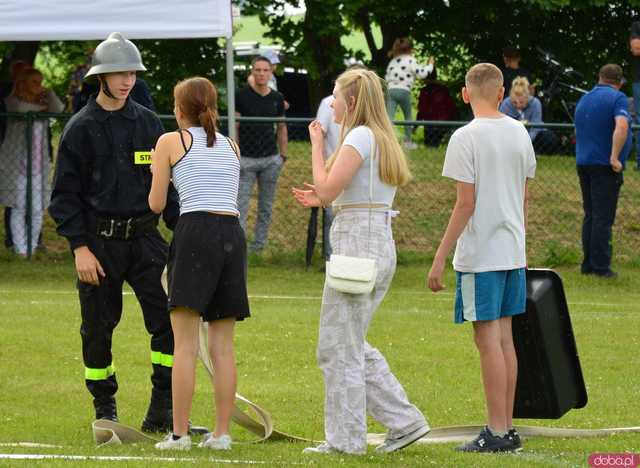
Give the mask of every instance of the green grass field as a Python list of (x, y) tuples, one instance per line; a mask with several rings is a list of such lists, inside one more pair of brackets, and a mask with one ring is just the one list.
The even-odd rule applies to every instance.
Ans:
[[(262, 24), (257, 16), (243, 16), (234, 20), (234, 34), (233, 39), (234, 43), (243, 42), (258, 42), (263, 45), (270, 45), (274, 43), (273, 39), (265, 36), (268, 31), (268, 27)], [(354, 51), (358, 51), (363, 52), (367, 61), (371, 56), (363, 32), (355, 29), (350, 35), (346, 36), (341, 39), (343, 46)], [(380, 45), (382, 38), (380, 28), (376, 26), (372, 30), (375, 42)], [(303, 20), (302, 14), (294, 17), (296, 20)]]
[[(90, 431), (93, 411), (89, 395), (84, 386), (79, 331), (79, 307), (74, 287), (74, 273), (70, 260), (38, 259), (29, 263), (13, 258), (0, 259), (0, 359), (0, 409), (0, 453), (146, 457), (168, 456), (145, 444), (96, 449)], [(323, 275), (315, 269), (306, 271), (285, 257), (276, 265), (262, 266), (256, 261), (249, 271), (252, 318), (238, 325), (236, 343), (240, 393), (270, 411), (278, 429), (309, 438), (323, 438), (323, 390), (321, 376), (315, 362), (316, 335)], [(478, 364), (469, 327), (452, 324), (452, 271), (446, 277), (448, 289), (436, 296), (423, 287), (427, 264), (415, 262), (399, 267), (389, 295), (375, 317), (369, 333), (370, 342), (382, 350), (413, 402), (427, 414), (432, 427), (483, 423), (484, 410)], [(640, 426), (639, 330), (640, 274), (633, 265), (621, 265), (619, 280), (605, 281), (579, 275), (575, 267), (561, 268), (589, 397), (588, 407), (570, 412), (558, 421), (517, 420), (517, 424), (580, 428)], [(415, 445), (399, 453), (383, 456), (370, 452), (365, 456), (302, 456), (303, 443), (278, 442), (258, 444), (238, 443), (230, 453), (210, 453), (197, 448), (186, 454), (169, 454), (183, 460), (185, 466), (211, 466), (235, 459), (242, 466), (260, 462), (272, 467), (298, 464), (324, 466), (587, 466), (587, 456), (594, 452), (640, 452), (640, 434), (587, 439), (528, 439), (521, 455), (471, 455), (454, 453), (452, 445)], [(138, 426), (145, 412), (150, 392), (148, 340), (136, 299), (128, 292), (124, 297), (124, 315), (114, 337), (114, 362), (118, 369), (120, 389), (117, 395), (121, 422)], [(175, 462), (146, 460), (113, 462), (49, 460), (12, 461), (0, 458), (0, 466), (177, 466)], [(212, 423), (212, 391), (203, 369), (199, 369), (192, 420), (200, 425)], [(255, 437), (235, 425), (232, 434), (237, 442), (249, 442)], [(58, 448), (32, 448), (10, 445), (19, 442), (36, 442), (62, 446)], [(382, 432), (383, 428), (371, 421), (369, 432)]]

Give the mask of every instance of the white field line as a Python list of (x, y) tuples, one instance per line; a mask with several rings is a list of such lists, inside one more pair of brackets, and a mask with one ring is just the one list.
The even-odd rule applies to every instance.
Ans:
[[(260, 465), (271, 464), (271, 461), (244, 460), (188, 457), (181, 458), (175, 457), (154, 457), (132, 456), (103, 456), (56, 454), (6, 454), (0, 453), (0, 459), (15, 460), (50, 460), (79, 461), (124, 461), (157, 462), (198, 463), (207, 462), (223, 464), (239, 464)], [(525, 460), (543, 462), (548, 465), (559, 466), (572, 466), (574, 465), (566, 460), (562, 460), (561, 455), (554, 455), (548, 456), (542, 453), (522, 452), (517, 454), (503, 455), (501, 457), (508, 457), (514, 460)], [(289, 462), (286, 464), (295, 465), (300, 465), (304, 463), (296, 462)], [(277, 464), (282, 464), (281, 459)]]
[[(8, 454), (0, 453), (0, 459), (19, 460), (53, 460), (80, 461), (135, 461), (174, 462), (183, 463), (187, 462), (198, 463), (207, 462), (223, 464), (251, 464), (262, 465), (271, 464), (271, 461), (243, 460), (227, 459), (205, 458), (152, 457), (132, 456), (102, 456), (82, 455), (60, 454)], [(298, 463), (291, 462), (287, 464), (302, 464)]]
[[(23, 294), (46, 295), (70, 295), (77, 296), (77, 291), (73, 290), (48, 290), (26, 289), (0, 289), (0, 294), (18, 293)], [(280, 295), (256, 294), (250, 294), (249, 299), (270, 300), (289, 300), (312, 301), (317, 301), (321, 300), (322, 296)], [(603, 307), (624, 308), (635, 307), (631, 304), (622, 304), (599, 302), (568, 301), (568, 305), (573, 306), (580, 306)], [(454, 293), (438, 293), (438, 297), (429, 297), (430, 300), (438, 302), (449, 302), (454, 297)], [(388, 296), (403, 295), (426, 296), (433, 293), (425, 292), (390, 292)], [(30, 300), (30, 304), (52, 304), (56, 302), (52, 300), (45, 301)], [(123, 296), (132, 296), (135, 294), (131, 291), (123, 291)], [(14, 301), (3, 300), (0, 304), (6, 305)]]
[(63, 446), (59, 445), (46, 444), (42, 443), (28, 442), (14, 442), (12, 443), (0, 443), (0, 447), (17, 447), (40, 448), (63, 448)]

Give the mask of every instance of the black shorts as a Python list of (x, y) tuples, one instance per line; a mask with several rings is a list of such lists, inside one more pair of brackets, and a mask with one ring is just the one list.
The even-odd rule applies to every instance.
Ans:
[(173, 239), (170, 247), (168, 263), (169, 311), (182, 306), (199, 312), (205, 322), (234, 317), (239, 321), (250, 316), (246, 284), (246, 244), (244, 234), (237, 217), (203, 212), (194, 212), (181, 215), (176, 226)]

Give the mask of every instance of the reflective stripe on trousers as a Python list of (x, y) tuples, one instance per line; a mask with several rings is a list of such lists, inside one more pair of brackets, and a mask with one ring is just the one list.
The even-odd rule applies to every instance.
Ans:
[(95, 380), (93, 381), (101, 380), (105, 380), (109, 377), (115, 374), (115, 366), (112, 364), (104, 368), (91, 368), (85, 367), (85, 380)]

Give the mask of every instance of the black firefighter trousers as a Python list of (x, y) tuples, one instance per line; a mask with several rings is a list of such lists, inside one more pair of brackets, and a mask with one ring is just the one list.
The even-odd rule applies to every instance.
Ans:
[(161, 285), (161, 275), (167, 262), (168, 246), (156, 229), (133, 239), (125, 240), (115, 240), (92, 236), (88, 246), (103, 267), (106, 277), (99, 277), (100, 285), (96, 286), (78, 281), (82, 321), (80, 330), (82, 343), (86, 385), (96, 402), (109, 401), (118, 389), (111, 349), (113, 331), (118, 324), (122, 314), (122, 289), (124, 280), (131, 286), (141, 306), (146, 329), (151, 336), (151, 359), (153, 370), (151, 378), (154, 395), (171, 395), (171, 373), (174, 344), (167, 303), (167, 296)]

